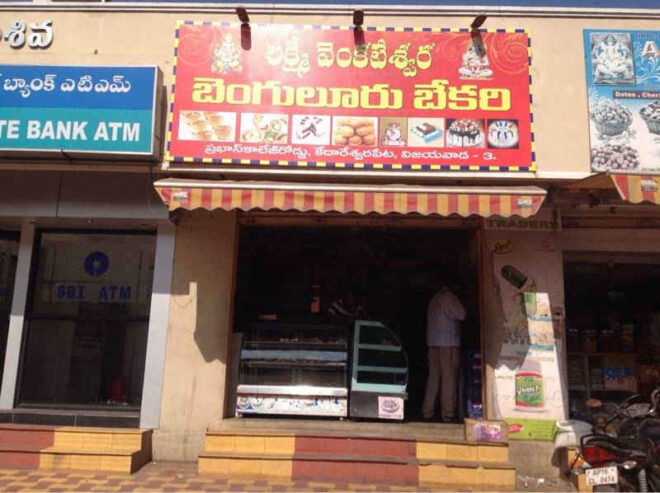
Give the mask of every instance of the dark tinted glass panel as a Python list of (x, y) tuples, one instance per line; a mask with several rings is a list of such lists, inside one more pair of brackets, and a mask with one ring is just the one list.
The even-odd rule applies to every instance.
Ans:
[(155, 236), (146, 234), (90, 234), (44, 233), (39, 236), (36, 269), (31, 287), (32, 301), (23, 363), (20, 402), (26, 404), (106, 405), (123, 407), (140, 405), (142, 391), (155, 246)]

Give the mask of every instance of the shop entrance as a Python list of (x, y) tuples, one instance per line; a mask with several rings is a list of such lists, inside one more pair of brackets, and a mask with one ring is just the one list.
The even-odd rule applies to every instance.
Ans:
[[(458, 418), (465, 417), (469, 406), (473, 414), (480, 413), (481, 399), (480, 340), (479, 329), (478, 247), (475, 229), (459, 229), (374, 227), (280, 227), (242, 226), (240, 233), (235, 304), (235, 331), (239, 340), (247, 328), (259, 321), (262, 330), (284, 323), (304, 324), (312, 332), (314, 327), (330, 327), (338, 323), (333, 311), (333, 303), (350, 293), (355, 305), (363, 306), (365, 319), (379, 322), (391, 330), (402, 346), (408, 368), (405, 409), (405, 420), (421, 420), (428, 368), (426, 336), (427, 304), (444, 283), (454, 283), (461, 287), (459, 296), (468, 316), (463, 320), (458, 381)], [(280, 370), (280, 383), (287, 383), (288, 375)], [(397, 383), (396, 378), (383, 377), (380, 382)], [(351, 322), (339, 321), (347, 326), (349, 341), (352, 327)], [(331, 340), (316, 332), (315, 341)], [(297, 335), (279, 339), (298, 340), (303, 336)], [(350, 366), (345, 380), (351, 385)], [(382, 348), (383, 336), (374, 341)], [(392, 366), (399, 365), (391, 356)], [(351, 343), (346, 347), (351, 354)], [(241, 380), (240, 370), (236, 380)]]
[(566, 252), (565, 257), (565, 295), (567, 322), (568, 376), (571, 418), (584, 419), (586, 410), (585, 402), (590, 396), (605, 401), (618, 402), (635, 393), (639, 393), (648, 397), (651, 391), (660, 384), (660, 300), (657, 294), (660, 281), (660, 255), (608, 253), (580, 253)]

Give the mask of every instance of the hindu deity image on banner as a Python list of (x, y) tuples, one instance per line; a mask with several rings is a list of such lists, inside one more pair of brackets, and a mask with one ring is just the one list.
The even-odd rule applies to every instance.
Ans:
[(595, 172), (609, 171), (660, 174), (660, 31), (584, 30), (584, 39), (586, 60), (591, 149), (591, 169)]
[(441, 29), (365, 28), (363, 43), (357, 41), (351, 28), (287, 25), (254, 25), (251, 30), (251, 49), (243, 49), (239, 24), (184, 22), (177, 23), (173, 93), (167, 149), (168, 165), (188, 168), (209, 165), (314, 167), (370, 170), (534, 172), (534, 150), (531, 109), (530, 40), (525, 30), (476, 31)]

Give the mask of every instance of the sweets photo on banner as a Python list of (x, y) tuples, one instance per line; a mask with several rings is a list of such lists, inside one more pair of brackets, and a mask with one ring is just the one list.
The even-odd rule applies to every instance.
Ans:
[(364, 44), (357, 45), (351, 28), (301, 25), (252, 25), (250, 50), (242, 50), (240, 26), (233, 24), (182, 21), (177, 24), (173, 94), (168, 130), (167, 159), (172, 166), (194, 167), (211, 164), (435, 171), (534, 171), (534, 150), (531, 107), (530, 37), (524, 30), (516, 29), (470, 32), (466, 29), (364, 28)]
[(584, 44), (586, 64), (589, 111), (591, 151), (591, 168), (595, 173), (604, 171), (660, 173), (660, 31), (588, 30), (584, 31)]

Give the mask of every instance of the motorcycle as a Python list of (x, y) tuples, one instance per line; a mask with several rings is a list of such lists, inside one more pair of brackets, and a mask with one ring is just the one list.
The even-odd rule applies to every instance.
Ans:
[(593, 410), (592, 417), (594, 433), (581, 437), (579, 453), (571, 467), (573, 474), (585, 473), (587, 485), (593, 486), (594, 491), (660, 491), (660, 419), (658, 419), (658, 402), (660, 398), (660, 387), (651, 394), (651, 403), (640, 402), (640, 396), (633, 396), (618, 404), (605, 404), (593, 398), (586, 404)]

